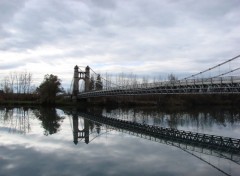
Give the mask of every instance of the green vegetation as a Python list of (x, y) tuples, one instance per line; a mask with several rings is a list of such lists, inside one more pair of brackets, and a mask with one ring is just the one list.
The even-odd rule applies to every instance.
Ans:
[[(66, 95), (61, 85), (61, 80), (55, 75), (50, 74), (45, 76), (41, 84), (37, 88), (32, 84), (33, 80), (31, 73), (23, 72), (10, 73), (10, 75), (3, 78), (2, 82), (0, 82), (0, 104), (7, 105), (48, 105), (71, 106), (107, 105), (122, 106), (168, 106), (187, 106), (185, 107), (194, 106), (207, 106), (211, 105), (224, 106), (234, 106), (236, 107), (240, 105), (240, 94), (209, 94), (203, 95), (199, 94), (179, 95), (173, 95), (169, 94), (163, 95), (149, 95), (127, 96), (119, 96), (105, 97), (91, 98), (80, 100), (77, 102), (72, 100), (70, 95)], [(133, 86), (138, 84), (135, 76), (127, 76), (123, 74), (116, 78), (117, 83), (122, 86)], [(97, 75), (96, 81), (92, 75), (90, 82), (90, 90), (102, 90), (104, 82), (101, 80), (101, 76)], [(178, 79), (175, 75), (171, 74), (168, 76), (168, 80), (173, 81)], [(142, 83), (148, 83), (148, 79), (144, 77)], [(111, 85), (106, 82), (106, 87)]]
[(103, 83), (102, 83), (100, 74), (98, 74), (96, 82), (96, 87), (95, 85), (96, 89), (97, 90), (102, 90), (103, 88)]
[(15, 73), (11, 73), (7, 76), (3, 77), (3, 78), (0, 83), (0, 104), (7, 105), (31, 105), (44, 104), (53, 105), (56, 103), (64, 104), (65, 102), (70, 103), (70, 97), (67, 102), (62, 94), (64, 91), (62, 87), (61, 86), (61, 80), (56, 76), (51, 74), (49, 75), (45, 75), (43, 82), (36, 88), (33, 84), (33, 77), (31, 73), (25, 72), (13, 72)]
[(55, 104), (57, 95), (58, 94), (63, 92), (63, 88), (61, 86), (61, 81), (57, 76), (50, 74), (52, 75), (45, 75), (45, 76), (44, 80), (36, 90), (39, 95), (41, 105), (42, 104)]

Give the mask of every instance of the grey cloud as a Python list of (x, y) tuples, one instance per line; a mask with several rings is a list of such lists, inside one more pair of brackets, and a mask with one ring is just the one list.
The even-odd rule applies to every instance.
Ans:
[(26, 0), (19, 1), (17, 0), (7, 1), (9, 0), (1, 0), (0, 3), (0, 9), (1, 13), (0, 18), (0, 36), (3, 41), (4, 38), (8, 38), (10, 35), (7, 28), (5, 28), (5, 25), (12, 21), (12, 20), (17, 13), (23, 8), (26, 2)]
[[(16, 27), (19, 32), (18, 36), (12, 36), (6, 43), (5, 49), (9, 47), (21, 48), (21, 49), (34, 47), (43, 44), (51, 43), (60, 41), (64, 41), (66, 39), (77, 37), (79, 36), (81, 40), (81, 38), (84, 34), (90, 37), (92, 36), (95, 37), (94, 40), (100, 36), (108, 38), (109, 37), (113, 37), (119, 33), (122, 27), (129, 24), (139, 26), (146, 25), (150, 25), (151, 22), (148, 21), (147, 15), (141, 14), (142, 10), (138, 14), (138, 10), (134, 11), (134, 4), (131, 4), (130, 8), (126, 11), (123, 6), (115, 12), (113, 11), (113, 15), (109, 14), (105, 9), (97, 8), (100, 5), (91, 3), (97, 7), (90, 10), (91, 6), (87, 8), (84, 7), (86, 14), (81, 13), (82, 8), (78, 9), (70, 6), (74, 4), (58, 3), (53, 3), (47, 4), (46, 2), (38, 6), (32, 2), (15, 18), (15, 22), (9, 24), (10, 27)], [(107, 27), (112, 24), (117, 26), (114, 31), (113, 31)], [(59, 12), (59, 9), (64, 9), (64, 10)], [(133, 18), (132, 18), (127, 16), (132, 16), (133, 14)], [(153, 15), (158, 19), (157, 15)], [(125, 3), (126, 6), (130, 4), (126, 3)], [(167, 20), (168, 22), (173, 21), (171, 20)], [(95, 30), (96, 27), (100, 30)]]
[[(7, 28), (14, 28), (17, 30), (17, 34), (12, 34), (8, 39), (6, 43), (1, 47), (5, 49), (10, 48), (20, 49), (29, 48), (34, 48), (41, 45), (53, 43), (68, 37), (71, 36), (68, 34), (72, 32), (68, 29), (76, 18), (76, 10), (74, 10), (74, 7), (70, 6), (65, 2), (61, 3), (55, 1), (44, 1), (40, 4), (37, 3), (40, 1), (30, 1), (21, 11), (21, 12), (16, 15), (13, 20), (7, 24)], [(65, 10), (59, 10), (63, 8)], [(49, 4), (48, 2), (53, 2)]]
[(16, 0), (10, 0), (12, 1), (6, 0), (1, 0), (0, 3), (0, 9), (1, 13), (0, 18), (0, 25), (1, 25), (8, 22), (12, 20), (17, 13), (23, 8), (26, 2), (26, 0), (20, 0), (22, 1)]
[(98, 1), (94, 0), (90, 0), (90, 2), (85, 0), (86, 3), (89, 3), (89, 5), (92, 5), (98, 8), (109, 9), (109, 10), (113, 10), (117, 7), (116, 6), (117, 1), (113, 0), (104, 0)]
[[(5, 11), (3, 17), (0, 17), (0, 37), (4, 38), (0, 43), (0, 50), (10, 51), (16, 51), (21, 52), (27, 49), (34, 49), (38, 47), (49, 45), (58, 48), (62, 48), (63, 53), (49, 56), (53, 61), (70, 58), (77, 61), (80, 58), (88, 58), (90, 64), (96, 64), (94, 57), (103, 58), (100, 62), (104, 62), (108, 64), (122, 64), (124, 66), (131, 62), (137, 61), (141, 62), (148, 61), (161, 61), (185, 58), (193, 63), (188, 62), (194, 66), (201, 62), (204, 68), (204, 61), (211, 58), (208, 63), (213, 64), (219, 61), (219, 56), (224, 59), (235, 55), (237, 51), (240, 38), (238, 31), (240, 25), (238, 20), (240, 15), (239, 4), (238, 0), (229, 1), (223, 0), (210, 2), (206, 0), (196, 2), (192, 0), (180, 1), (171, 0), (167, 1), (146, 0), (120, 1), (109, 0), (99, 1), (78, 0), (60, 1), (54, 0), (50, 1), (46, 0), (41, 1), (34, 0), (30, 1), (22, 1), (25, 3), (14, 3), (8, 1), (4, 1), (4, 7), (9, 10)], [(50, 62), (46, 54), (46, 58), (39, 58), (41, 61)], [(15, 32), (11, 31), (14, 28)]]
[(16, 62), (7, 62), (9, 63), (0, 64), (0, 69), (3, 70), (7, 70), (20, 67), (25, 65), (25, 63), (20, 62), (22, 63)]
[[(2, 62), (0, 65), (0, 69), (3, 70), (11, 70), (18, 69), (18, 68), (26, 66), (26, 64), (33, 63), (37, 64), (37, 62), (38, 64), (40, 60), (32, 58), (23, 58), (25, 59), (17, 60), (13, 60)], [(16, 55), (17, 57), (17, 52)]]
[(186, 12), (188, 12), (195, 17), (203, 20), (210, 21), (221, 20), (226, 14), (236, 10), (237, 11), (238, 11), (238, 7), (240, 4), (240, 3), (238, 0), (228, 1), (225, 0), (213, 1), (204, 0), (196, 2), (191, 0), (186, 0), (188, 1), (183, 1), (180, 3), (179, 3), (181, 8), (182, 7), (185, 11)]

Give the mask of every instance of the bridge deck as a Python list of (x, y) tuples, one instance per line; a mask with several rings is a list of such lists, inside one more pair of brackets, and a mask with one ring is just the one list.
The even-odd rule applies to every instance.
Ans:
[(227, 77), (221, 78), (223, 77), (219, 78), (213, 78), (186, 80), (173, 81), (169, 81), (157, 83), (153, 83), (136, 85), (117, 87), (108, 88), (101, 90), (95, 91), (83, 92), (78, 94), (78, 98), (83, 98), (103, 96), (107, 96), (128, 95), (133, 95), (156, 94), (197, 94), (226, 93), (240, 93), (240, 77)]

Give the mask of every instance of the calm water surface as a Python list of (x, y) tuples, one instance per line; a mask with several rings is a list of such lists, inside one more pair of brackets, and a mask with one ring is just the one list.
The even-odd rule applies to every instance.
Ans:
[[(121, 132), (103, 124), (101, 124), (85, 119), (78, 114), (78, 110), (74, 109), (65, 110), (52, 108), (11, 108), (1, 107), (0, 112), (0, 175), (3, 176), (45, 176), (64, 175), (68, 176), (73, 175), (136, 175), (217, 175), (240, 175), (240, 156), (234, 156), (234, 160), (228, 159), (221, 157), (221, 153), (215, 154), (191, 150), (183, 150), (182, 148), (153, 141), (132, 135), (127, 132)], [(208, 109), (174, 110), (138, 108), (132, 109), (98, 109), (90, 108), (87, 112), (130, 121), (164, 127), (169, 127), (184, 130), (204, 133), (236, 138), (240, 139), (240, 110), (213, 108)], [(76, 138), (76, 129), (81, 131), (85, 128), (85, 133), (78, 132), (78, 138)]]

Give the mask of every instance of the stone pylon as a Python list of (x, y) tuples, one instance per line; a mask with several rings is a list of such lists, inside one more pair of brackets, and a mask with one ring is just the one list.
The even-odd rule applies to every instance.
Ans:
[(85, 72), (81, 72), (81, 70), (79, 73), (79, 67), (76, 65), (74, 68), (74, 74), (73, 87), (72, 94), (76, 99), (79, 92), (79, 81), (80, 79), (84, 80), (85, 84), (85, 89), (84, 91), (86, 92), (90, 90), (90, 68), (88, 65), (85, 69)]
[(76, 65), (74, 68), (74, 76), (73, 89), (73, 93), (72, 91), (73, 96), (77, 96), (77, 95), (79, 92), (79, 78), (80, 80), (79, 75), (79, 70), (78, 72), (79, 67)]
[(90, 68), (88, 65), (85, 69), (85, 79), (84, 77), (85, 83), (85, 92), (89, 91), (90, 89)]

